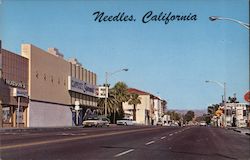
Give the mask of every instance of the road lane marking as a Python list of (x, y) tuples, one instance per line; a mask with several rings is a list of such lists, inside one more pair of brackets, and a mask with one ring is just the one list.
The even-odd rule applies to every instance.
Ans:
[(115, 155), (114, 157), (119, 157), (126, 154), (131, 152), (135, 150), (134, 149), (130, 149), (128, 150)]
[(162, 138), (161, 136), (161, 139), (165, 139), (166, 137), (167, 136), (163, 136)]
[(170, 136), (174, 135), (172, 134), (172, 133), (168, 135)]
[(60, 133), (55, 135), (64, 136), (79, 136), (88, 135), (85, 133)]
[(175, 132), (176, 135), (178, 132)]
[(151, 141), (147, 143), (144, 145), (149, 145), (155, 143), (155, 141)]
[(50, 140), (40, 141), (24, 143), (25, 144), (17, 144), (4, 146), (0, 146), (0, 150), (11, 149), (15, 148), (28, 147), (36, 145), (42, 145), (46, 144), (59, 143), (71, 141), (87, 139), (92, 138), (97, 138), (102, 137), (115, 135), (119, 135), (128, 133), (132, 133), (144, 131), (156, 130), (159, 128), (145, 128), (147, 129), (142, 129), (128, 130), (116, 132), (105, 133), (94, 135), (90, 135), (73, 137), (65, 138)]

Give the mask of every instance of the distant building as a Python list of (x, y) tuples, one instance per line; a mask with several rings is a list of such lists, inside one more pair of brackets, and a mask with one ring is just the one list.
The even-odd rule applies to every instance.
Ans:
[(224, 115), (225, 113), (226, 125), (228, 126), (243, 127), (247, 127), (248, 121), (248, 111), (247, 106), (249, 106), (245, 103), (227, 103), (226, 105), (226, 109)]

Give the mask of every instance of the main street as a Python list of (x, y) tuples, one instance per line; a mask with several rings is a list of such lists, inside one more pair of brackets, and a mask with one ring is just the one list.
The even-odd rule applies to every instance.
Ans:
[(21, 132), (17, 131), (5, 132), (0, 133), (1, 139), (0, 154), (1, 160), (16, 160), (14, 159), (27, 160), (79, 160), (85, 159), (92, 160), (106, 160), (115, 159), (120, 160), (124, 159), (135, 160), (146, 159), (163, 160), (212, 160), (241, 159), (250, 160), (250, 137), (233, 131), (220, 128), (194, 126), (184, 127), (157, 127), (135, 126), (111, 126), (113, 127), (101, 128), (70, 128), (52, 129), (26, 130)]

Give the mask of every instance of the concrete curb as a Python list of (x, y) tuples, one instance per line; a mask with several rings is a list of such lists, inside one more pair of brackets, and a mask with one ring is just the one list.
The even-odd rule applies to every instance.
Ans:
[(233, 129), (233, 131), (237, 131), (235, 132), (241, 133), (241, 131), (236, 129)]
[(78, 128), (82, 128), (82, 126), (70, 126), (66, 127), (67, 126), (63, 127), (39, 127), (23, 128), (2, 128), (0, 129), (0, 133), (9, 132), (18, 132), (33, 131), (50, 131), (63, 130), (61, 129), (68, 130)]
[(233, 131), (244, 134), (250, 136), (250, 129), (244, 129), (244, 131), (241, 129), (233, 129)]

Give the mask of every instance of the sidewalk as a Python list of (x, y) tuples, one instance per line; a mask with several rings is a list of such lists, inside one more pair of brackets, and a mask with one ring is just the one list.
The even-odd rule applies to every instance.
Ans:
[[(81, 125), (79, 126), (70, 126), (54, 127), (37, 127), (21, 128), (0, 128), (0, 133), (9, 132), (18, 132), (33, 131), (56, 131), (65, 130), (69, 130), (77, 128), (83, 128), (83, 126)], [(116, 126), (116, 124), (110, 124), (110, 127), (112, 127)]]
[(51, 131), (64, 130), (68, 130), (76, 128), (82, 128), (82, 126), (65, 126), (61, 127), (37, 127), (21, 128), (0, 128), (0, 133), (9, 132), (18, 132), (33, 131)]
[(242, 128), (234, 127), (231, 127), (227, 128), (227, 129), (235, 131), (246, 135), (250, 136), (250, 128)]

